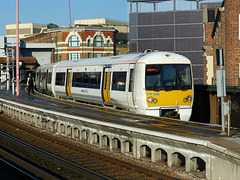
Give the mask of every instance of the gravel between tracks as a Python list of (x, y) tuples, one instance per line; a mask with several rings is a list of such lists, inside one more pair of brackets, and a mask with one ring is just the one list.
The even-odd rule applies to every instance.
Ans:
[(107, 149), (103, 149), (97, 146), (86, 143), (83, 141), (71, 139), (58, 134), (58, 133), (49, 132), (49, 131), (35, 127), (15, 119), (11, 120), (14, 121), (29, 128), (31, 128), (38, 132), (43, 133), (49, 136), (53, 136), (55, 138), (59, 139), (59, 140), (68, 142), (77, 146), (80, 146), (86, 149), (97, 152), (101, 154), (115, 158), (138, 166), (153, 170), (154, 171), (160, 172), (166, 175), (183, 180), (206, 180), (204, 172), (199, 173), (195, 173), (189, 172), (184, 171), (184, 168), (180, 167), (171, 167), (167, 166), (167, 164), (163, 162), (160, 162), (154, 163), (148, 160), (139, 160), (127, 155), (121, 153), (117, 151), (111, 151), (111, 152)]

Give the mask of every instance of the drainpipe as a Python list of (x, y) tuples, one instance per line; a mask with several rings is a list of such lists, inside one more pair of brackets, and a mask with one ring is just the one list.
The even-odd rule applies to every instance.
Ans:
[(58, 62), (58, 36), (56, 36), (56, 51), (57, 53), (56, 58), (56, 62)]
[(82, 58), (80, 59), (83, 59), (83, 30), (82, 33)]

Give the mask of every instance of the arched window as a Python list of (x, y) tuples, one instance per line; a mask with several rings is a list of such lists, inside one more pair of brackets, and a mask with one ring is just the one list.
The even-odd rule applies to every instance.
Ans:
[(71, 47), (79, 47), (80, 45), (80, 41), (78, 36), (74, 35), (70, 37), (68, 41), (68, 46)]
[(107, 43), (107, 47), (110, 47), (110, 40), (108, 40)]
[(87, 42), (88, 47), (91, 47), (91, 40), (89, 38)]
[(103, 38), (100, 36), (95, 36), (94, 41), (94, 47), (103, 47), (104, 43)]

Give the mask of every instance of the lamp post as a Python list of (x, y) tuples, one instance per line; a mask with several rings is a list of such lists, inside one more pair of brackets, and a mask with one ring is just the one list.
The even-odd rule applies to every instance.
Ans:
[(72, 23), (71, 18), (71, 9), (70, 0), (69, 1), (69, 12), (70, 22), (70, 26), (71, 28), (72, 24), (71, 21)]
[(17, 25), (16, 30), (16, 95), (19, 96), (19, 0), (16, 0), (16, 27)]
[(16, 93), (15, 92), (14, 81), (14, 46), (12, 43), (12, 94)]

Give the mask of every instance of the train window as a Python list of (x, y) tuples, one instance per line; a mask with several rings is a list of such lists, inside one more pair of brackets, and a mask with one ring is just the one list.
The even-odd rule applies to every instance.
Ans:
[(57, 72), (56, 75), (56, 83), (55, 84), (57, 85), (64, 86), (65, 82), (65, 73), (63, 72)]
[(87, 72), (83, 72), (82, 81), (82, 87), (88, 87), (89, 81), (89, 73)]
[(125, 91), (126, 81), (126, 74), (128, 73), (124, 72), (113, 72), (112, 86), (112, 90)]
[(90, 72), (89, 79), (89, 87), (91, 88), (95, 88), (99, 89), (100, 87), (100, 78), (99, 74), (101, 73)]
[(129, 86), (129, 92), (132, 92), (133, 86), (133, 75), (134, 69), (130, 69), (130, 73)]
[(40, 81), (43, 81), (44, 79), (45, 72), (41, 72), (40, 77)]
[(51, 82), (52, 76), (52, 72), (49, 72), (48, 75), (47, 79), (47, 83), (50, 84)]
[(78, 73), (73, 72), (75, 73), (73, 73), (73, 77), (72, 86), (75, 87), (82, 87), (82, 82), (83, 84), (82, 77), (82, 72)]
[(41, 70), (40, 70), (37, 75), (38, 85), (40, 84), (41, 78), (40, 80), (41, 76)]
[(73, 75), (73, 79), (72, 86), (75, 87), (80, 87), (91, 88), (100, 89), (100, 83), (101, 73), (99, 72), (79, 72), (81, 73), (74, 72)]

